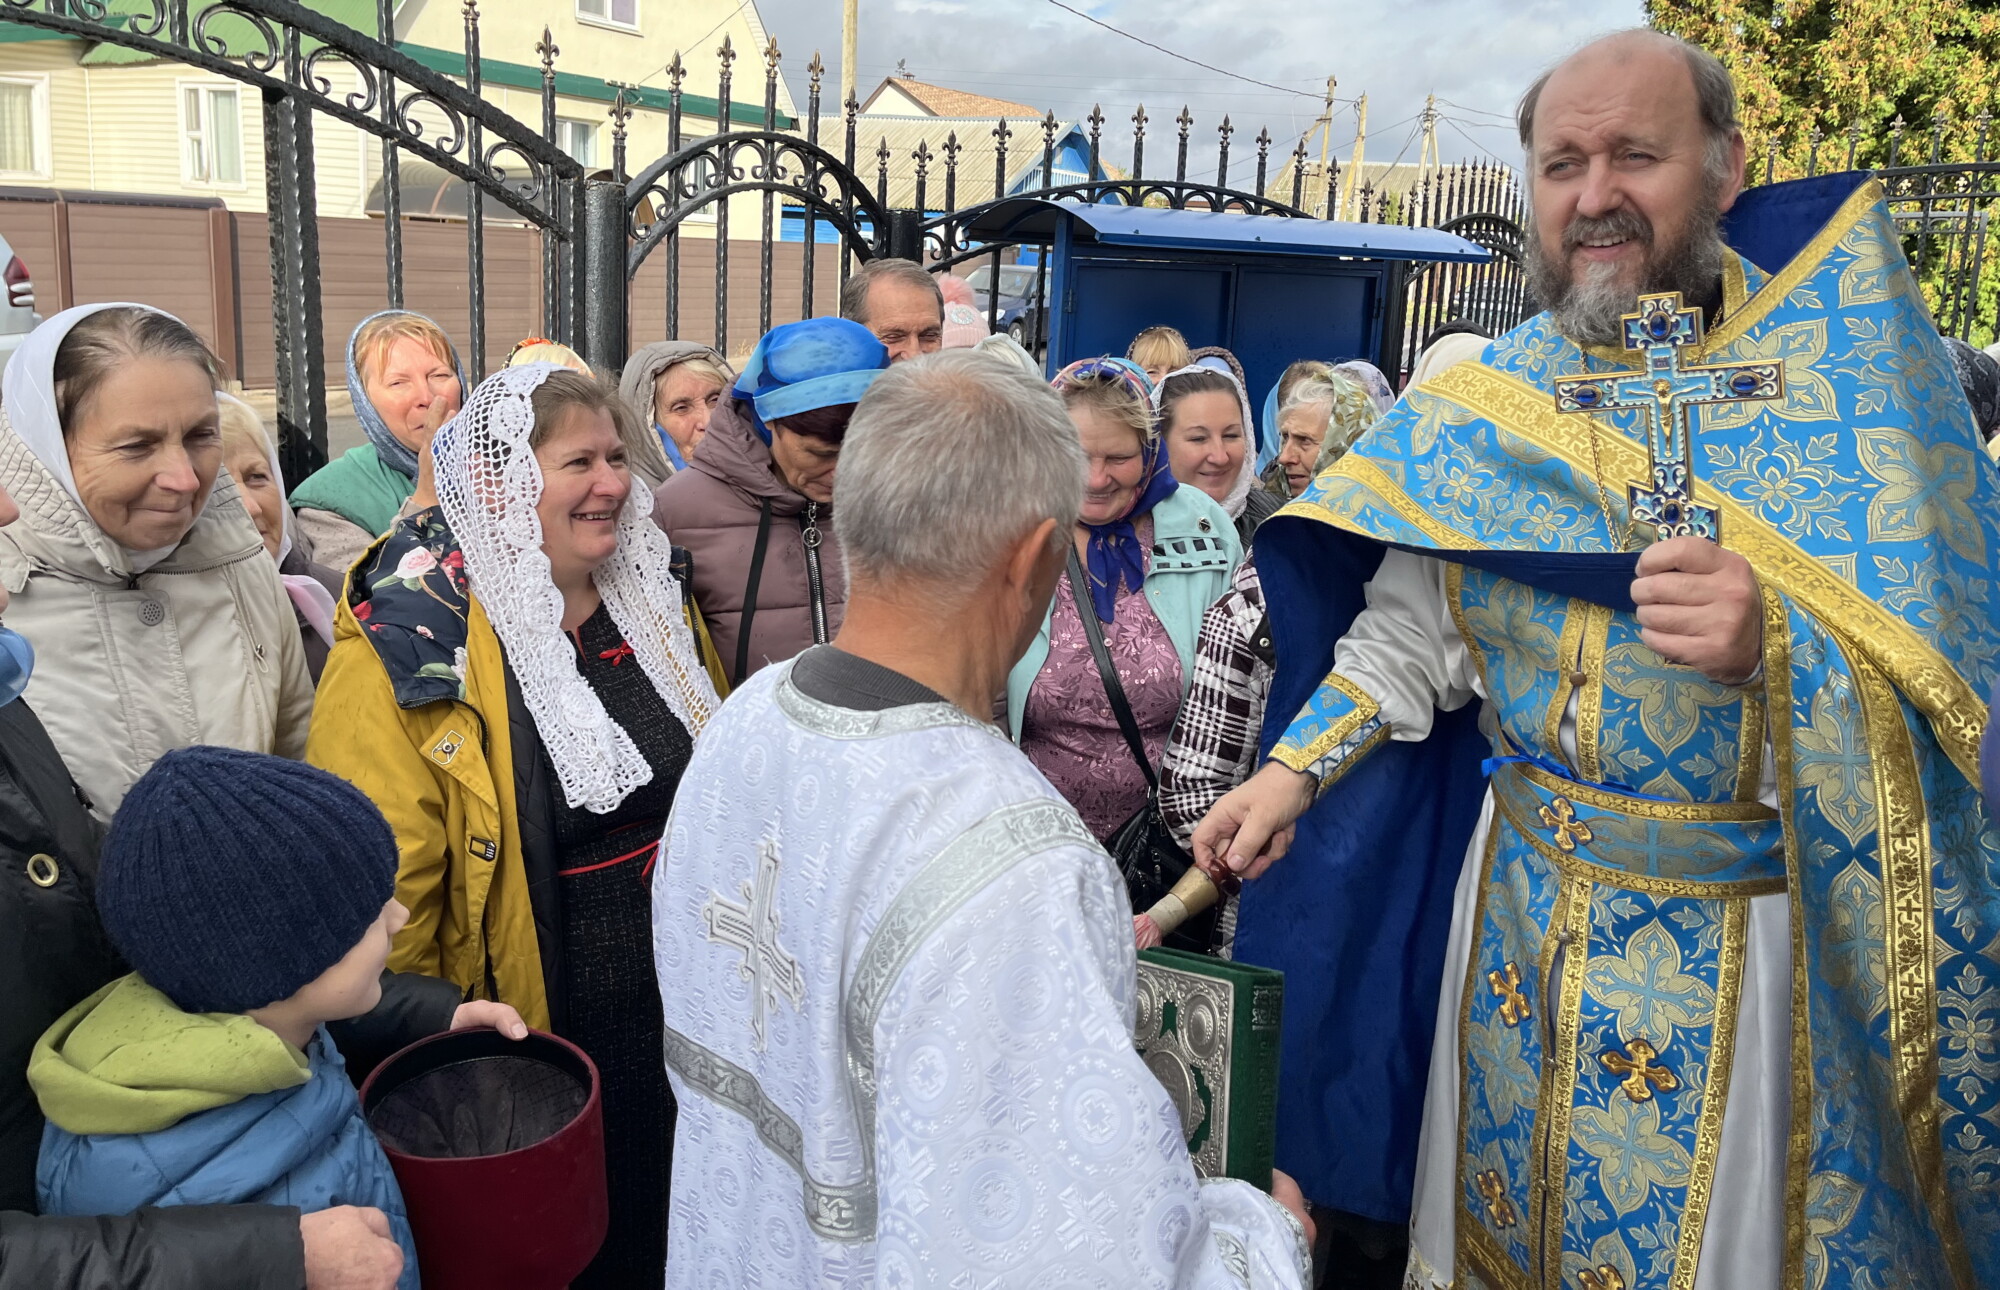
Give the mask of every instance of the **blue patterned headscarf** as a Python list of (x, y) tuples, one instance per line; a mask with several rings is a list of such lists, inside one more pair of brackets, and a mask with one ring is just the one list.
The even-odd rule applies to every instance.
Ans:
[[(1147, 514), (1180, 486), (1170, 469), (1163, 437), (1151, 434), (1142, 446), (1142, 482), (1134, 504), (1123, 516), (1102, 524), (1084, 524), (1089, 534), (1086, 544), (1085, 563), (1092, 606), (1101, 623), (1113, 623), (1117, 593), (1121, 588), (1135, 592), (1143, 588), (1145, 572), (1144, 550), (1137, 538), (1134, 521)], [(1051, 384), (1060, 391), (1094, 379), (1111, 379), (1127, 386), (1149, 409), (1152, 405), (1153, 387), (1142, 369), (1125, 358), (1105, 357), (1074, 362), (1057, 374)]]
[[(363, 330), (378, 319), (403, 314), (418, 318), (435, 326), (435, 321), (413, 311), (392, 309), (378, 312), (363, 319), (351, 333), (346, 352), (346, 374), (347, 386), (356, 419), (382, 462), (398, 472), (414, 480), (418, 472), (418, 455), (398, 439), (374, 407), (366, 391), (357, 363), (357, 342)], [(455, 348), (447, 338), (451, 366), (459, 380), (461, 402), (470, 396), (472, 388)]]
[(857, 403), (870, 385), (891, 363), (886, 348), (865, 326), (843, 318), (819, 317), (775, 327), (759, 340), (733, 390), (734, 397), (751, 403), (753, 429), (767, 446), (772, 441), (767, 422), (826, 407)]

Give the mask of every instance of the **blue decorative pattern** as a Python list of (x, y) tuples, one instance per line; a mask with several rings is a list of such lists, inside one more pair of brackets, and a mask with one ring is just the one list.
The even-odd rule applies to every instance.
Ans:
[(1907, 267), (1878, 188), (1870, 183), (1777, 275), (1739, 264), (1751, 297), (1713, 332), (1704, 360), (1782, 365), (1783, 398), (1693, 411), (1697, 483), (1722, 507), (1724, 543), (1747, 553), (1767, 591), (1765, 712), (1646, 650), (1629, 615), (1541, 589), (1553, 555), (1612, 557), (1634, 545), (1622, 492), (1628, 463), (1644, 438), (1637, 411), (1561, 418), (1546, 394), (1555, 380), (1627, 366), (1626, 354), (1580, 351), (1542, 315), (1404, 400), (1264, 532), (1278, 541), (1300, 521), (1466, 561), (1453, 595), (1508, 751), (1564, 762), (1551, 713), (1577, 696), (1576, 779), (1697, 806), (1738, 805), (1768, 724), (1784, 829), (1767, 819), (1664, 825), (1640, 799), (1615, 810), (1547, 790), (1500, 813), (1486, 867), (1460, 1028), (1463, 1077), (1461, 1260), (1487, 1282), (1573, 1285), (1611, 1269), (1633, 1290), (1690, 1278), (1721, 1109), (1744, 896), (1664, 887), (1659, 877), (1771, 884), (1775, 855), (1794, 894), (1805, 1006), (1795, 1023), (1789, 1243), (1808, 1287), (2000, 1284), (2000, 837), (1967, 774), (2000, 659), (1993, 563), (2000, 555), (2000, 486)]

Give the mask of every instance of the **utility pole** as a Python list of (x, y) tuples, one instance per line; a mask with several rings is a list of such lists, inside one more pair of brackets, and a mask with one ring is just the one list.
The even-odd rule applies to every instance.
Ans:
[(844, 0), (843, 9), (842, 56), (841, 69), (841, 96), (843, 105), (857, 96), (856, 84), (858, 32), (858, 0)]
[(1367, 121), (1367, 96), (1364, 90), (1357, 102), (1357, 135), (1354, 143), (1348, 170), (1343, 183), (1339, 218), (1345, 220), (1354, 218), (1361, 169), (1364, 163)]
[(1434, 93), (1427, 96), (1426, 106), (1422, 115), (1422, 143), (1419, 165), (1419, 181), (1428, 176), (1434, 168), (1441, 167), (1437, 138), (1437, 126), (1438, 114), (1435, 108), (1436, 97)]
[(1331, 192), (1331, 176), (1329, 168), (1329, 157), (1331, 126), (1337, 81), (1336, 76), (1328, 75), (1323, 111), (1316, 123), (1321, 132), (1319, 165), (1320, 193), (1315, 212), (1318, 217), (1323, 219), (1328, 217)]

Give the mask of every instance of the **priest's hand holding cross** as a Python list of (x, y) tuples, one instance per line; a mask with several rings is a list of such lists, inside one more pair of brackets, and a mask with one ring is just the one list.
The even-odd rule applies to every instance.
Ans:
[(1757, 677), (1762, 657), (1762, 600), (1760, 588), (1746, 558), (1702, 537), (1679, 537), (1649, 545), (1639, 556), (1631, 591), (1644, 644), (1670, 662), (1691, 667), (1721, 685), (1744, 685)]

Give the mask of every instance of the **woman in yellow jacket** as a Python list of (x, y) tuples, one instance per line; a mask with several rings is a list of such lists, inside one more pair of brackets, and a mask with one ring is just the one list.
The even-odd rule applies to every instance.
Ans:
[(437, 504), (404, 519), (357, 564), (342, 604), (309, 738), (307, 759), (349, 779), (378, 803), (395, 831), (401, 856), (396, 895), (412, 914), (392, 947), (392, 966), (445, 977), (472, 997), (497, 999), (585, 1048), (601, 1071), (612, 1208), (611, 1234), (578, 1287), (657, 1283), (663, 1263), (674, 1107), (661, 1060), (662, 1016), (652, 957), (648, 876), (664, 822), (694, 739), (719, 701), (644, 487), (633, 488), (626, 447), (640, 432), (613, 391), (584, 375), (536, 363), (491, 376), (434, 440)]

